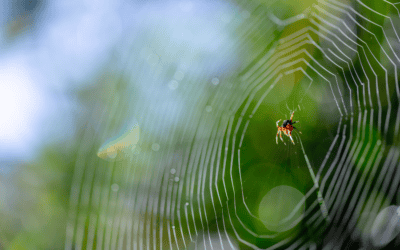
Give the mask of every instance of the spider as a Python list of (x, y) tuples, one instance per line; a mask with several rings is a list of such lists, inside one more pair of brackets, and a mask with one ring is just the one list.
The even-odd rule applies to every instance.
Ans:
[[(287, 144), (283, 141), (282, 134), (282, 132), (290, 138), (293, 144), (295, 144), (292, 137), (291, 136), (293, 129), (298, 129), (294, 127), (293, 124), (300, 122), (298, 121), (292, 122), (294, 111), (291, 116), (290, 120), (285, 120), (280, 128), (280, 126), (278, 126), (278, 124), (281, 120), (281, 119), (276, 122), (277, 128), (278, 128), (278, 132), (276, 136), (276, 142), (278, 145), (278, 136), (279, 134), (280, 138), (285, 145)], [(301, 133), (300, 130), (299, 133)]]

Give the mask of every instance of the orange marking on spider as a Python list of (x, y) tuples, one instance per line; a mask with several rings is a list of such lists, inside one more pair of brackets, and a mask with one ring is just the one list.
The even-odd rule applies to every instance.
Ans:
[[(277, 125), (278, 131), (276, 137), (276, 142), (278, 145), (278, 136), (279, 134), (280, 138), (285, 145), (287, 144), (283, 141), (282, 135), (282, 132), (291, 139), (292, 143), (295, 144), (291, 135), (292, 135), (293, 128), (294, 129), (298, 130), (297, 128), (292, 125), (299, 122), (300, 121), (294, 121), (296, 122), (291, 121), (293, 120), (294, 111), (289, 119), (291, 120), (287, 120), (283, 121), (282, 127), (277, 124), (281, 121), (281, 119), (276, 122), (276, 127)], [(301, 134), (301, 133), (299, 130), (298, 132)]]

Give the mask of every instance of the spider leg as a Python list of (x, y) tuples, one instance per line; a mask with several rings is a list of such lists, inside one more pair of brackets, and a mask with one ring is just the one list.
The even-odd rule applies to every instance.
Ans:
[(292, 122), (293, 117), (294, 115), (294, 111), (291, 116), (290, 121)]
[(296, 122), (292, 122), (292, 124), (298, 123), (300, 121), (294, 121)]
[(279, 130), (276, 136), (276, 144), (278, 144), (278, 138)]
[(290, 137), (293, 144), (294, 146), (295, 144), (291, 135), (291, 131), (289, 134), (289, 138)]
[(301, 131), (300, 131), (295, 127), (293, 125), (293, 128), (297, 130), (300, 134), (302, 134)]
[(276, 122), (276, 126), (279, 127), (278, 124), (281, 120), (281, 119)]
[(283, 139), (282, 137), (282, 133), (281, 132), (283, 131), (280, 131), (280, 138), (281, 140), (284, 144), (285, 146), (286, 144)]

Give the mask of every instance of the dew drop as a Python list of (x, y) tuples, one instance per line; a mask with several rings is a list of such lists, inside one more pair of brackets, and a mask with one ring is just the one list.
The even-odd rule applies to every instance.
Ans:
[(176, 172), (176, 171), (173, 167), (170, 171), (171, 174), (175, 174)]
[(219, 84), (219, 79), (215, 77), (216, 78), (214, 78), (211, 80), (212, 84), (217, 85)]
[(158, 151), (160, 149), (160, 145), (157, 143), (153, 143), (152, 146), (152, 150), (154, 151)]
[(178, 81), (182, 80), (184, 77), (184, 73), (181, 71), (177, 71), (174, 75), (174, 79), (176, 79)]
[(175, 182), (179, 182), (179, 177), (176, 177), (174, 178)]
[(117, 192), (119, 189), (119, 185), (115, 183), (111, 185), (111, 189), (113, 192)]

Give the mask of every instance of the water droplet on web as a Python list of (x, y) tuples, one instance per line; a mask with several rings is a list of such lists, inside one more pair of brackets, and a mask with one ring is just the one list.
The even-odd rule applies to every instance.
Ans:
[(158, 151), (160, 149), (160, 145), (157, 143), (153, 143), (152, 146), (152, 150), (154, 151)]
[(212, 84), (217, 85), (219, 84), (219, 79), (215, 77), (216, 78), (214, 78), (211, 80)]
[(113, 192), (117, 192), (119, 189), (119, 185), (115, 183), (111, 185), (111, 189)]
[(190, 204), (187, 202), (186, 201), (185, 206), (188, 206)]
[(179, 177), (176, 177), (174, 178), (175, 182), (179, 182)]
[(208, 105), (208, 107), (207, 105), (205, 110), (207, 111), (205, 112), (211, 112), (212, 111), (212, 107)]
[(381, 140), (377, 140), (377, 145), (381, 145)]
[(174, 90), (178, 88), (179, 84), (176, 80), (171, 80), (168, 84), (169, 89)]
[(173, 167), (170, 171), (171, 174), (175, 174), (176, 172), (176, 171)]
[(175, 229), (175, 226), (172, 226), (172, 229)]
[(175, 80), (179, 81), (183, 79), (184, 77), (184, 73), (181, 71), (177, 71), (176, 73), (175, 71), (174, 78)]

